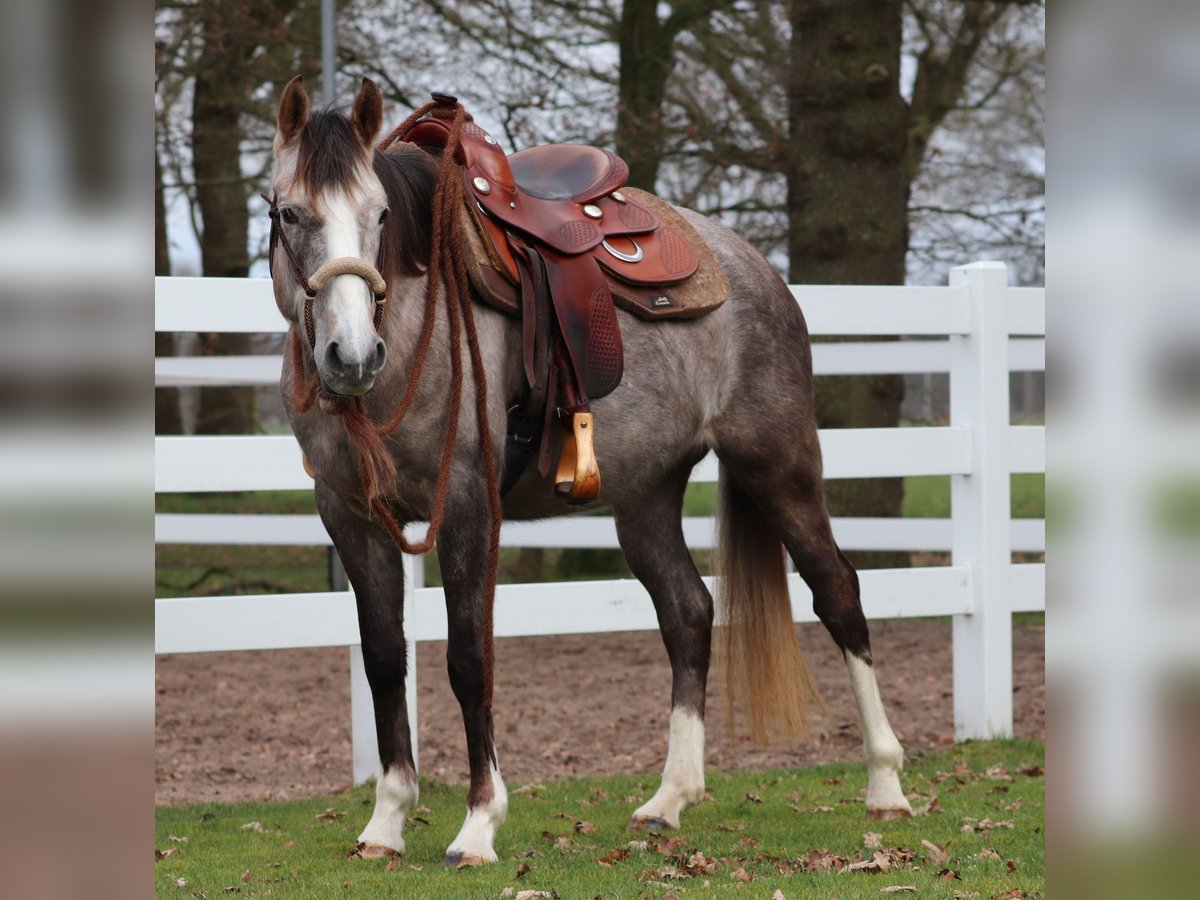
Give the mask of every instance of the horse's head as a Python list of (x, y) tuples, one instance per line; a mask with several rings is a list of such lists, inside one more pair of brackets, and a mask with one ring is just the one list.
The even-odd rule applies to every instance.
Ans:
[[(285, 317), (298, 324), (312, 348), (319, 377), (326, 390), (346, 396), (369, 393), (386, 359), (386, 347), (375, 327), (376, 302), (383, 300), (383, 279), (376, 269), (384, 220), (388, 214), (388, 197), (372, 166), (373, 147), (382, 123), (382, 96), (376, 84), (365, 78), (349, 118), (337, 112), (312, 112), (300, 75), (286, 85), (279, 107), (272, 179), (274, 195), (272, 216), (280, 237), (274, 241), (272, 264), (276, 301)], [(306, 288), (312, 326), (306, 322)]]

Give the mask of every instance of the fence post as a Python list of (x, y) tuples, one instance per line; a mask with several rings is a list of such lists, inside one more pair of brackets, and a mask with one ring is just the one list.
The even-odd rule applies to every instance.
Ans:
[(1008, 332), (1006, 303), (1007, 269), (1001, 262), (979, 262), (951, 269), (949, 285), (969, 290), (971, 333), (951, 336), (950, 424), (971, 429), (971, 474), (952, 476), (953, 565), (972, 568), (972, 614), (953, 616), (953, 680), (955, 740), (1003, 738), (1012, 736), (1012, 644), (1011, 591)]
[[(351, 729), (354, 784), (361, 784), (380, 774), (373, 704), (363, 662), (361, 643), (350, 646), (351, 708)], [(406, 641), (407, 668), (406, 687), (406, 699), (409, 717), (410, 735), (414, 762), (419, 765), (418, 748), (416, 643), (410, 636)], [(424, 556), (406, 556), (404, 561), (405, 573), (404, 621), (410, 635), (414, 632), (415, 589), (424, 586)]]

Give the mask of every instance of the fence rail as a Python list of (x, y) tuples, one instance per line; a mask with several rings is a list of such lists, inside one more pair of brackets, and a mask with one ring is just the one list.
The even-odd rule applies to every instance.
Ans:
[[(815, 345), (814, 368), (820, 374), (950, 372), (952, 421), (944, 427), (824, 430), (820, 433), (827, 479), (951, 475), (953, 512), (948, 520), (834, 519), (838, 543), (851, 549), (950, 550), (950, 566), (861, 572), (863, 604), (869, 619), (953, 616), (955, 733), (961, 739), (1012, 735), (1012, 612), (1045, 610), (1045, 565), (1011, 563), (1012, 552), (1042, 552), (1046, 545), (1044, 520), (1010, 520), (1009, 475), (1045, 471), (1045, 429), (1040, 426), (1010, 426), (1008, 399), (1009, 371), (1044, 371), (1045, 291), (1040, 288), (1007, 288), (1007, 271), (998, 263), (978, 263), (953, 269), (950, 287), (791, 286), (813, 334), (920, 336), (902, 342)], [(351, 592), (156, 599), (156, 653), (169, 653), (350, 645), (355, 780), (375, 772), (374, 733)], [(160, 493), (311, 489), (298, 446), (291, 436), (156, 437), (155, 490)], [(637, 581), (610, 581), (505, 585), (496, 591), (496, 636), (592, 633), (658, 628), (651, 602)], [(156, 278), (156, 331), (283, 332), (287, 326), (275, 307), (269, 281), (261, 279)], [(155, 518), (156, 543), (330, 544), (316, 516), (158, 514)], [(278, 379), (280, 356), (156, 359), (156, 385), (268, 384)], [(617, 547), (612, 518), (588, 517), (545, 523), (505, 523), (501, 546)], [(447, 630), (441, 589), (423, 587), (423, 560), (408, 559), (406, 613), (410, 641), (443, 639)], [(795, 621), (815, 621), (807, 588), (795, 574), (789, 579)], [(695, 548), (713, 547), (712, 519), (685, 519), (687, 543)], [(693, 471), (692, 482), (715, 482), (718, 468), (711, 454)], [(409, 681), (415, 747), (417, 709), (414, 677)]]

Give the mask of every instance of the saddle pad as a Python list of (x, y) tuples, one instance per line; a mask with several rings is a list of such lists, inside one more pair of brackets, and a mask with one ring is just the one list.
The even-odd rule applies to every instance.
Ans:
[[(670, 286), (639, 286), (623, 280), (611, 270), (604, 268), (604, 273), (616, 304), (646, 320), (699, 317), (719, 307), (729, 295), (730, 287), (728, 280), (712, 253), (693, 228), (674, 208), (656, 196), (640, 190), (626, 187), (621, 191), (635, 202), (659, 217), (660, 222), (689, 245), (698, 260), (697, 272), (685, 281)], [(468, 205), (463, 206), (462, 232), (466, 243), (466, 258), (468, 273), (473, 286), (486, 303), (506, 313), (519, 316), (521, 312), (519, 288), (501, 272), (506, 267), (494, 258), (496, 251), (490, 240), (481, 234), (483, 226), (479, 219), (482, 214)]]

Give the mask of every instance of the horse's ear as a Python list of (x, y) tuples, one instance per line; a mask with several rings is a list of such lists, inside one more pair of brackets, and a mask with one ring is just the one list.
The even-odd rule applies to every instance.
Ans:
[(298, 137), (309, 118), (310, 102), (303, 85), (303, 77), (297, 74), (286, 85), (280, 102), (277, 121), (279, 137), (284, 145), (289, 144)]
[(372, 148), (382, 126), (383, 102), (382, 94), (376, 83), (367, 78), (363, 78), (361, 89), (355, 99), (352, 110), (351, 119), (357, 132), (367, 149)]

